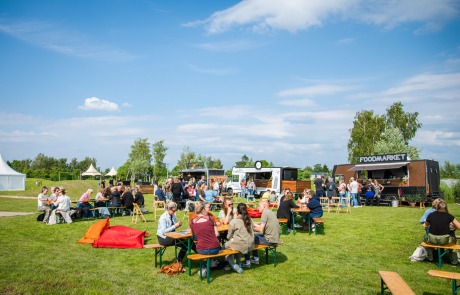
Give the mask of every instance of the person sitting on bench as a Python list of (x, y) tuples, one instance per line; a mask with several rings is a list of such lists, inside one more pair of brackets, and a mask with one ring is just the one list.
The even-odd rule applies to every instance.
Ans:
[(307, 192), (308, 195), (312, 196), (310, 200), (307, 204), (307, 206), (310, 210), (310, 223), (312, 227), (313, 229), (314, 227), (314, 222), (313, 218), (316, 217), (322, 217), (323, 215), (323, 211), (318, 194), (314, 194), (314, 192), (310, 189), (308, 189)]
[(229, 224), (231, 220), (237, 217), (237, 212), (236, 208), (233, 208), (233, 202), (231, 198), (226, 197), (224, 200), (224, 202), (222, 210), (220, 210), (218, 217), (222, 223), (223, 224)]
[[(275, 245), (279, 243), (280, 231), (280, 227), (278, 219), (274, 213), (269, 209), (269, 203), (266, 201), (260, 201), (258, 209), (261, 214), (261, 220), (259, 224), (255, 225), (254, 231), (259, 232), (254, 234), (255, 244), (268, 245)], [(249, 267), (251, 263), (255, 264), (259, 264), (258, 250), (254, 250), (252, 253), (254, 258), (249, 259), (249, 254), (245, 255), (245, 263), (242, 265), (245, 267)]]
[(134, 201), (139, 207), (143, 207), (144, 205), (144, 197), (139, 187), (135, 187), (135, 192)]
[(70, 208), (71, 202), (70, 198), (66, 195), (66, 191), (64, 188), (59, 191), (59, 196), (55, 203), (57, 207), (56, 211), (59, 212), (64, 219), (67, 224), (73, 223), (70, 214)]
[[(111, 194), (109, 197), (109, 207), (122, 207), (121, 193), (120, 192), (117, 188), (118, 187), (112, 187), (111, 190)], [(117, 210), (119, 211), (121, 209), (121, 211), (122, 215), (125, 209), (121, 208), (120, 209), (114, 209), (112, 210)], [(120, 188), (121, 190), (121, 185)]]
[[(167, 210), (161, 216), (158, 222), (157, 235), (159, 245), (167, 246), (171, 246), (175, 245), (175, 239), (165, 236), (164, 233), (173, 232), (183, 224), (177, 220), (175, 213), (177, 210), (177, 204), (171, 200), (166, 206)], [(184, 244), (180, 244), (181, 249), (178, 256), (178, 261), (180, 264), (187, 253), (187, 248)]]
[[(206, 214), (205, 204), (201, 203), (198, 203), (195, 208), (195, 212), (197, 216), (191, 220), (190, 225), (191, 233), (195, 236), (197, 241), (196, 250), (197, 254), (210, 255), (214, 255), (219, 253), (220, 249), (220, 243), (217, 237), (219, 234), (217, 229), (217, 225), (214, 219), (210, 216)], [(206, 264), (203, 264), (201, 272), (202, 276), (206, 276)]]
[(123, 204), (129, 212), (131, 217), (132, 213), (133, 215), (134, 206), (133, 208), (134, 198), (131, 192), (131, 188), (129, 187), (125, 187), (125, 190), (123, 194)]
[[(440, 200), (436, 207), (436, 211), (428, 215), (428, 216), (425, 222), (425, 226), (429, 227), (429, 233), (425, 236), (424, 241), (431, 244), (438, 245), (442, 246), (454, 242), (455, 244), (455, 235), (453, 231), (451, 231), (451, 225), (455, 229), (460, 229), (460, 224), (455, 217), (448, 213), (447, 203), (443, 200)], [(458, 266), (458, 260), (457, 253), (449, 249), (449, 253), (450, 263), (454, 266)], [(433, 261), (433, 248), (429, 247), (430, 248), (426, 247), (427, 253), (427, 261)]]
[(293, 201), (293, 197), (292, 193), (288, 192), (285, 196), (281, 198), (277, 213), (277, 218), (283, 218), (287, 219), (287, 224), (288, 232), (292, 232), (292, 218), (293, 214), (291, 209), (294, 208), (300, 208)]
[(83, 212), (83, 218), (88, 218), (90, 215), (92, 218), (93, 213), (89, 210), (93, 208), (93, 207), (89, 202), (91, 195), (93, 192), (93, 190), (92, 189), (88, 189), (87, 192), (84, 193), (79, 200), (77, 204), (77, 206), (79, 209), (80, 207)]
[[(436, 207), (439, 201), (443, 199), (439, 198), (436, 198), (432, 203), (432, 208), (428, 208), (423, 215), (420, 220), (420, 223), (424, 225), (427, 218), (429, 214), (430, 214), (436, 211)], [(426, 234), (430, 233), (429, 232), (429, 227), (425, 227)]]
[[(243, 203), (238, 203), (237, 209), (238, 217), (234, 219), (230, 222), (229, 227), (227, 238), (228, 241), (225, 244), (225, 248), (241, 252), (234, 255), (228, 255), (226, 259), (230, 265), (237, 273), (241, 274), (244, 271), (241, 267), (241, 254), (248, 254), (250, 250), (254, 248), (254, 234), (253, 230), (254, 224), (252, 220), (247, 211), (247, 206)], [(234, 258), (237, 260), (235, 264)]]

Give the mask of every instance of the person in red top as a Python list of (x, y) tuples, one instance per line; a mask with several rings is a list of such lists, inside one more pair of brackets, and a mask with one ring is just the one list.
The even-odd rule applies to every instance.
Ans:
[[(198, 254), (209, 255), (214, 255), (219, 253), (220, 249), (220, 243), (217, 237), (219, 234), (217, 229), (217, 225), (214, 219), (206, 213), (205, 204), (201, 203), (197, 203), (195, 210), (197, 216), (191, 220), (190, 225), (191, 233), (195, 236), (197, 240), (196, 251)], [(204, 264), (201, 271), (202, 275), (206, 275), (206, 269)]]

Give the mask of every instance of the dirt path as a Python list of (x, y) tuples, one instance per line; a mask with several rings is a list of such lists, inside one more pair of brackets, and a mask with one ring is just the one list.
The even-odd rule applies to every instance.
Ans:
[(0, 198), (8, 198), (23, 199), (36, 199), (36, 197), (32, 197), (18, 196), (10, 196), (0, 195)]
[(0, 212), (0, 217), (8, 217), (12, 216), (25, 215), (36, 214), (38, 213), (24, 212)]

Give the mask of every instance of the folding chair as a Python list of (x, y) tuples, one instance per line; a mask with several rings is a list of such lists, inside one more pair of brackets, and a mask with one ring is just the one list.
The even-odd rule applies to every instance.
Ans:
[(146, 220), (138, 204), (137, 203), (133, 203), (133, 208), (132, 223), (134, 222), (134, 218), (135, 218), (135, 222), (137, 225), (137, 221), (139, 214), (144, 222), (146, 222)]

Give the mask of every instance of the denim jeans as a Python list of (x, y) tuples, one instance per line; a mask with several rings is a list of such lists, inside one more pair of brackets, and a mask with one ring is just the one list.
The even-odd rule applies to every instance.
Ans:
[(246, 188), (244, 187), (245, 188), (241, 188), (241, 196), (239, 197), (244, 198), (245, 198), (246, 192)]
[[(110, 203), (109, 207), (122, 207), (122, 204), (116, 204)], [(122, 215), (124, 213), (124, 209), (122, 208), (118, 209), (110, 209), (113, 210), (117, 210), (117, 213), (121, 213)]]
[[(269, 245), (276, 245), (276, 243), (271, 243), (267, 241), (263, 233), (255, 233), (254, 236), (254, 244)], [(249, 261), (250, 259), (250, 253), (244, 255), (245, 259), (245, 261)], [(258, 250), (254, 250), (253, 252), (252, 250), (253, 257), (258, 257)]]
[(93, 206), (91, 204), (87, 203), (78, 202), (77, 205), (78, 208), (82, 208), (83, 214), (83, 218), (88, 218), (88, 215), (93, 216), (93, 213), (89, 210), (93, 208)]
[(357, 199), (357, 195), (359, 194), (355, 193), (351, 193), (351, 195), (353, 202), (353, 206), (358, 206)]
[[(253, 201), (254, 201), (254, 190), (248, 190), (248, 200)], [(253, 196), (251, 197), (249, 197), (249, 196)]]
[(345, 200), (343, 199), (347, 196), (346, 195), (345, 193), (339, 193), (340, 198), (340, 202), (341, 202), (343, 207), (347, 205), (348, 205), (349, 201), (350, 200)]

